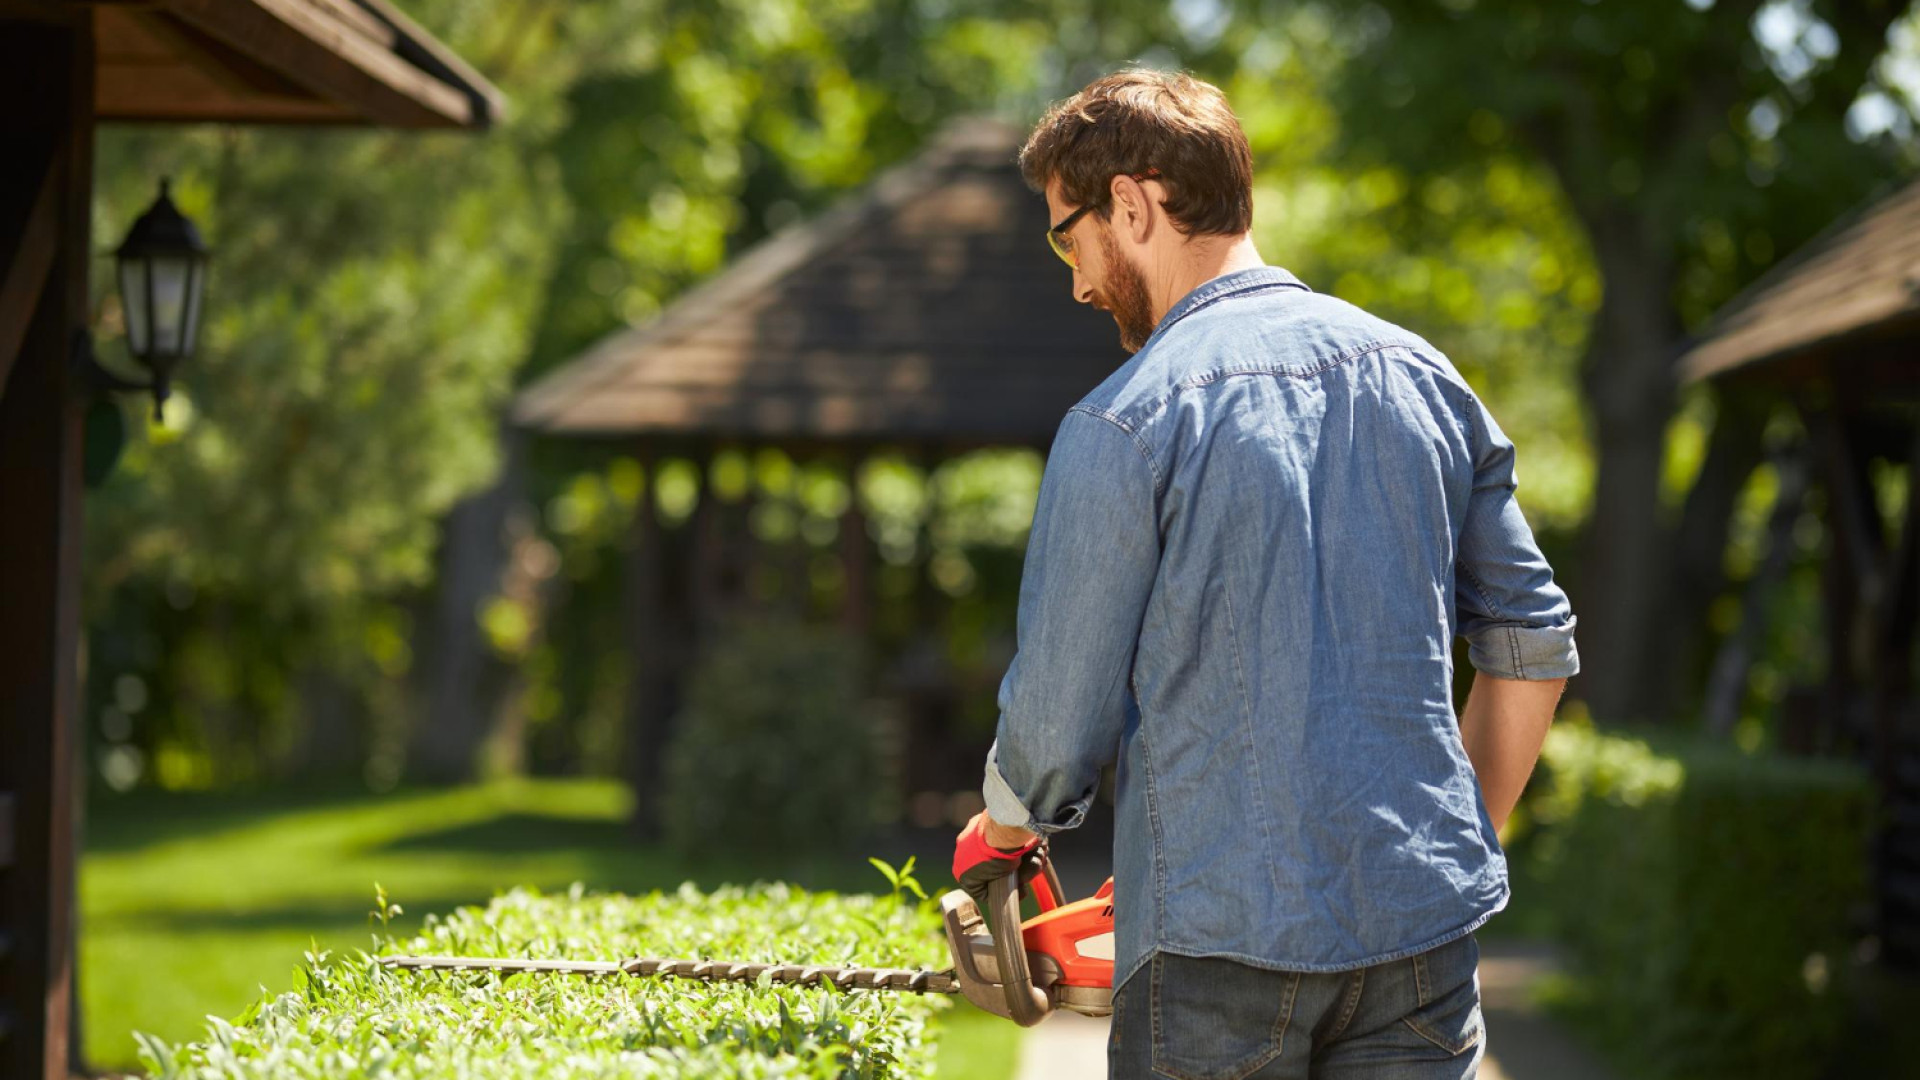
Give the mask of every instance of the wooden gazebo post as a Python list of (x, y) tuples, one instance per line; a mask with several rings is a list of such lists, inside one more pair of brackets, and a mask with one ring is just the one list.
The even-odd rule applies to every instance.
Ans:
[(871, 546), (867, 533), (867, 520), (860, 502), (859, 479), (867, 457), (864, 451), (857, 449), (849, 455), (847, 466), (848, 502), (839, 522), (839, 550), (842, 563), (845, 601), (841, 611), (842, 624), (854, 635), (864, 638), (872, 627), (873, 603), (871, 583)]
[(642, 444), (638, 453), (643, 480), (634, 511), (629, 554), (624, 574), (630, 680), (625, 774), (635, 787), (635, 807), (628, 823), (638, 838), (651, 841), (660, 835), (659, 802), (653, 796), (661, 777), (660, 757), (665, 741), (666, 725), (661, 648), (666, 636), (661, 613), (663, 536), (657, 505), (659, 457), (650, 445)]
[(0, 209), (26, 208), (26, 214), (0, 223), (4, 282), (0, 289), (0, 577), (0, 716), (7, 718), (0, 750), (0, 1003), (0, 1075), (66, 1080), (74, 956), (74, 773), (77, 751), (82, 396), (68, 375), (73, 330), (86, 324), (93, 116), (93, 33), (84, 16), (7, 26), (0, 36), (0, 86), (9, 105), (0, 121)]

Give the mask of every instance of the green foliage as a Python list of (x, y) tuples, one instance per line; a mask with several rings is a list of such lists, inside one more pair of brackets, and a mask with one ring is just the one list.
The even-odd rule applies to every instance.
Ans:
[(1863, 774), (1845, 763), (1744, 754), (1730, 748), (1689, 743), (1655, 744), (1562, 722), (1551, 730), (1542, 758), (1545, 788), (1531, 800), (1536, 827), (1519, 856), (1530, 860), (1557, 935), (1572, 949), (1583, 981), (1569, 1008), (1640, 1077), (1816, 1077), (1842, 1034), (1851, 999), (1852, 921), (1867, 893), (1864, 872), (1873, 794)]
[(861, 644), (836, 630), (781, 622), (736, 624), (704, 656), (690, 677), (686, 707), (674, 723), (675, 736), (667, 756), (663, 821), (670, 844), (688, 853), (716, 850), (793, 851), (839, 847), (867, 832), (875, 821), (877, 768), (874, 721), (864, 702), (865, 662)]
[[(1377, 0), (1351, 9), (1340, 44), (1351, 51), (1334, 84), (1347, 147), (1357, 159), (1390, 162), (1419, 174), (1445, 174), (1469, 162), (1519, 155), (1546, 165), (1597, 247), (1640, 248), (1657, 263), (1677, 263), (1672, 300), (1685, 324), (1695, 326), (1745, 282), (1811, 236), (1890, 174), (1916, 164), (1908, 107), (1884, 56), (1890, 25), (1913, 5), (1898, 0), (1864, 5), (1819, 0), (1761, 3), (1564, 4), (1551, 0), (1505, 3)], [(1850, 112), (1863, 95), (1883, 100), (1895, 115), (1891, 129), (1861, 130)]]
[(911, 855), (898, 870), (880, 858), (870, 857), (869, 861), (888, 881), (892, 888), (894, 897), (899, 898), (903, 892), (909, 892), (923, 902), (928, 901), (929, 897), (912, 873), (917, 857)]
[[(392, 971), (357, 950), (352, 956), (309, 950), (292, 992), (265, 996), (234, 1023), (211, 1017), (205, 1040), (180, 1047), (143, 1037), (141, 1056), (152, 1076), (179, 1080), (261, 1078), (523, 1078), (731, 1076), (871, 1079), (928, 1077), (932, 1067), (927, 1021), (943, 999), (907, 994), (616, 977)], [(420, 954), (586, 960), (645, 955), (779, 962), (920, 967), (940, 962), (941, 945), (932, 911), (894, 897), (840, 896), (775, 884), (630, 896), (586, 892), (579, 884), (562, 896), (520, 889), (428, 922), (412, 940), (375, 936), (375, 955)]]

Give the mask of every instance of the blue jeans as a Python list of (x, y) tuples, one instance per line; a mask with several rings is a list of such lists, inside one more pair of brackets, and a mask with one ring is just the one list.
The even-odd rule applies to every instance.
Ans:
[(1475, 1077), (1484, 1049), (1476, 938), (1471, 934), (1424, 953), (1356, 970), (1325, 974), (1265, 970), (1218, 958), (1192, 958), (1159, 951), (1116, 991), (1109, 1054), (1110, 1080), (1460, 1080)]

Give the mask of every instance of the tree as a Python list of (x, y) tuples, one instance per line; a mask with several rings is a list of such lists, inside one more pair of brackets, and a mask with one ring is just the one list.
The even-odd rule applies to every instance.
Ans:
[[(1676, 651), (1675, 634), (1698, 626), (1707, 596), (1674, 583), (1716, 577), (1730, 496), (1698, 491), (1685, 538), (1661, 508), (1661, 487), (1676, 390), (1669, 364), (1686, 333), (1751, 277), (1865, 195), (1900, 163), (1895, 139), (1866, 137), (1846, 120), (1863, 93), (1881, 89), (1888, 30), (1909, 6), (1894, 0), (1810, 0), (1599, 3), (1382, 0), (1355, 9), (1345, 24), (1350, 48), (1333, 93), (1350, 162), (1387, 161), (1438, 174), (1498, 153), (1523, 153), (1549, 170), (1582, 230), (1604, 285), (1580, 369), (1598, 466), (1574, 589), (1586, 672), (1579, 690), (1598, 714), (1617, 719), (1651, 718), (1667, 710), (1659, 660)], [(1724, 456), (1758, 458), (1755, 417), (1730, 408), (1714, 440)], [(1745, 471), (1723, 461), (1701, 475), (1721, 487)]]

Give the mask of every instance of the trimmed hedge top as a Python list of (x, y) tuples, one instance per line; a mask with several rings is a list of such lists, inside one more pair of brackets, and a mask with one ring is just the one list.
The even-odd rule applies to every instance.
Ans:
[[(703, 1077), (910, 1078), (932, 1074), (926, 1022), (943, 999), (908, 994), (623, 977), (388, 970), (358, 950), (351, 957), (309, 952), (290, 992), (265, 996), (233, 1024), (210, 1016), (206, 1041), (173, 1047), (141, 1034), (142, 1057), (153, 1076), (168, 1078), (474, 1078)], [(421, 935), (405, 942), (376, 934), (376, 952), (585, 960), (645, 955), (791, 963), (945, 966), (936, 915), (925, 905), (901, 898), (814, 893), (782, 885), (632, 896), (588, 893), (577, 885), (565, 896), (516, 889), (483, 908), (461, 908), (444, 918), (428, 915)], [(398, 913), (381, 896), (379, 917)]]

